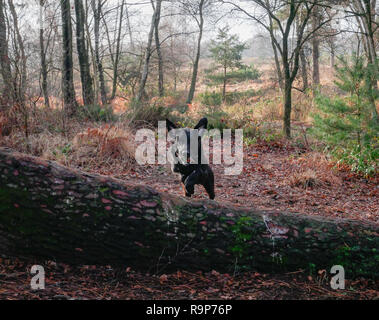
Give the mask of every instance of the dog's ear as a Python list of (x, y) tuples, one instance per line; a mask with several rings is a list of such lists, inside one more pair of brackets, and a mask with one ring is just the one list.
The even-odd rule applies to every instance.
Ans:
[(206, 118), (201, 119), (200, 121), (194, 129), (197, 130), (207, 130), (208, 126), (208, 119)]
[(167, 119), (166, 120), (166, 127), (169, 132), (172, 130), (177, 129), (177, 127), (174, 123)]

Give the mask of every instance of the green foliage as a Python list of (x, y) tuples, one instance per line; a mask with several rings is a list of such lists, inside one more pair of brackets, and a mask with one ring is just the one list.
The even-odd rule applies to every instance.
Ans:
[(237, 35), (229, 35), (230, 27), (225, 27), (220, 29), (216, 40), (212, 40), (210, 50), (211, 56), (217, 65), (224, 68), (230, 68), (241, 67), (242, 53), (247, 47), (245, 43), (240, 42)]
[(244, 129), (244, 144), (247, 146), (251, 146), (256, 145), (258, 141), (262, 141), (270, 144), (273, 143), (283, 140), (283, 133), (278, 131), (279, 132), (273, 132), (260, 127), (250, 127), (252, 128), (248, 128)]
[(52, 154), (58, 159), (66, 158), (71, 154), (73, 150), (72, 149), (72, 145), (73, 144), (69, 143), (62, 146), (58, 146), (56, 149), (52, 150)]
[(369, 99), (373, 97), (373, 90), (368, 79), (373, 76), (369, 68), (366, 68), (363, 59), (357, 57), (350, 63), (342, 59), (342, 66), (336, 68), (337, 72), (337, 78), (336, 85), (342, 90), (348, 94), (344, 97), (339, 97), (331, 98), (323, 96), (319, 94), (316, 99), (316, 103), (321, 113), (314, 115), (314, 126), (313, 134), (325, 143), (328, 151), (341, 163), (348, 164), (354, 172), (358, 172), (368, 176), (376, 173), (378, 169), (379, 149), (379, 126), (372, 116), (372, 104)]
[(117, 118), (111, 106), (103, 106), (96, 104), (92, 105), (87, 105), (79, 108), (78, 114), (78, 118), (97, 122), (111, 122), (116, 121)]
[[(223, 100), (222, 93), (218, 92), (212, 92), (206, 91), (206, 92), (199, 94), (198, 97), (200, 103), (208, 107), (214, 107), (221, 106), (223, 102)], [(227, 93), (226, 96), (225, 102), (229, 105), (233, 105), (240, 102), (251, 98), (256, 96), (260, 93), (252, 89), (251, 90), (243, 91), (242, 92), (238, 91)]]
[(372, 249), (372, 254), (368, 260), (367, 255), (362, 252), (362, 248), (358, 245), (350, 247), (345, 246), (338, 248), (336, 256), (332, 264), (336, 265), (340, 265), (344, 266), (345, 270), (351, 277), (366, 276), (378, 276), (378, 270), (379, 256), (375, 248)]
[(225, 129), (231, 129), (231, 128), (228, 123), (227, 118), (228, 120), (228, 114), (221, 110), (217, 111), (210, 109), (205, 115), (208, 119), (208, 128), (209, 130), (216, 129), (220, 130), (221, 132)]
[(212, 70), (208, 70), (207, 78), (209, 86), (210, 85), (218, 84), (223, 84), (225, 77), (228, 82), (238, 83), (250, 80), (257, 80), (262, 76), (258, 69), (255, 68), (254, 65), (248, 66), (244, 65), (240, 65), (237, 69), (226, 73), (226, 76), (222, 73), (215, 73), (211, 74)]
[(241, 102), (243, 100), (249, 99), (254, 97), (258, 95), (260, 93), (252, 89), (250, 90), (240, 92), (242, 91), (239, 91), (231, 92), (226, 95), (226, 103), (231, 105), (234, 104)]
[(199, 99), (202, 104), (208, 107), (216, 106), (220, 106), (222, 103), (222, 94), (218, 92), (210, 92), (206, 91), (206, 92), (199, 94)]
[[(211, 57), (215, 63), (215, 71), (220, 67), (223, 71), (221, 76), (216, 76), (215, 80), (223, 82), (223, 100), (225, 100), (225, 93), (226, 85), (228, 81), (228, 69), (232, 69), (236, 68), (241, 69), (242, 67), (242, 53), (247, 47), (245, 43), (240, 42), (237, 35), (229, 35), (229, 27), (224, 28), (220, 29), (216, 40), (212, 40), (210, 49)], [(242, 77), (247, 77), (249, 73), (247, 71)]]
[(249, 244), (247, 243), (251, 240), (253, 236), (250, 229), (252, 225), (252, 221), (251, 217), (241, 217), (237, 222), (232, 228), (232, 231), (235, 237), (235, 241), (234, 245), (231, 249), (231, 250), (237, 257), (241, 258), (246, 255), (248, 254)]

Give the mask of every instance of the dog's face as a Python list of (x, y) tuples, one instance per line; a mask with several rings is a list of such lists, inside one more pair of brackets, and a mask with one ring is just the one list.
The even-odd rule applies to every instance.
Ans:
[[(175, 147), (173, 152), (175, 157), (179, 160), (178, 164), (174, 165), (173, 172), (182, 172), (183, 167), (187, 168), (191, 166), (191, 160), (197, 161), (197, 164), (200, 164), (201, 158), (201, 136), (202, 130), (206, 130), (208, 126), (208, 122), (207, 118), (203, 118), (195, 127), (192, 131), (190, 128), (178, 128), (175, 124), (168, 120), (166, 121), (167, 125), (167, 129), (169, 133), (174, 133), (171, 131), (176, 130), (174, 135), (175, 139)], [(198, 150), (191, 150), (191, 133), (197, 134), (198, 138)], [(199, 130), (196, 132), (193, 130)]]

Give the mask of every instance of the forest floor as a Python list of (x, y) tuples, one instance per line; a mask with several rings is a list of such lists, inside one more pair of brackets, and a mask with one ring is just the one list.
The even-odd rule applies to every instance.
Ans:
[[(216, 165), (212, 166), (215, 172), (216, 182), (216, 201), (222, 204), (227, 204), (235, 206), (252, 207), (261, 210), (298, 213), (328, 217), (371, 221), (379, 224), (379, 176), (367, 179), (353, 173), (347, 168), (338, 168), (322, 154), (297, 147), (285, 141), (267, 142), (262, 141), (249, 147), (244, 146), (244, 161), (243, 172), (237, 176), (225, 176), (223, 165)], [(127, 174), (118, 174), (117, 178), (137, 184), (144, 184), (162, 192), (183, 196), (183, 191), (178, 176), (172, 174), (169, 166), (138, 167)], [(207, 199), (206, 191), (201, 187), (197, 187), (194, 199)]]
[(326, 277), (322, 274), (313, 277), (302, 271), (279, 275), (252, 273), (246, 273), (234, 276), (226, 274), (220, 274), (215, 271), (207, 274), (200, 272), (196, 273), (178, 272), (174, 274), (157, 276), (136, 273), (132, 270), (115, 270), (110, 267), (85, 266), (78, 268), (52, 262), (44, 263), (46, 274), (46, 285), (45, 290), (33, 291), (30, 286), (31, 280), (30, 270), (31, 266), (18, 261), (2, 260), (0, 262), (0, 300), (379, 300), (379, 283), (363, 279), (357, 279), (353, 281), (346, 281), (346, 290), (332, 290)]

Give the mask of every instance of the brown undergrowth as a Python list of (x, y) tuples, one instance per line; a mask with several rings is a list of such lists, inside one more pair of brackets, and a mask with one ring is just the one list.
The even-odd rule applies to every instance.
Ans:
[[(128, 172), (135, 163), (134, 157), (135, 153), (135, 146), (133, 129), (128, 124), (120, 121), (110, 124), (96, 123), (89, 121), (85, 122), (74, 118), (69, 121), (60, 116), (62, 114), (57, 115), (55, 111), (50, 110), (53, 114), (47, 116), (40, 112), (41, 117), (38, 121), (33, 117), (30, 119), (28, 133), (18, 126), (12, 129), (9, 135), (0, 135), (0, 146), (8, 147), (20, 152), (29, 154), (49, 160), (56, 161), (66, 166), (80, 169), (86, 171), (101, 173), (108, 173), (111, 171), (115, 173), (123, 173)], [(2, 117), (0, 121), (5, 122)]]

